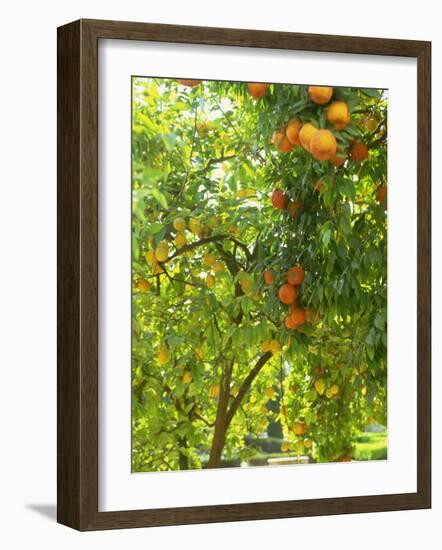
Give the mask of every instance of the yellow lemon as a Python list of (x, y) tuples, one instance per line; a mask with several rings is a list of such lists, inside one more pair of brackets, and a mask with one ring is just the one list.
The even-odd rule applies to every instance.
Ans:
[(324, 381), (322, 379), (318, 379), (314, 384), (316, 391), (321, 395), (324, 393), (325, 387)]
[(184, 232), (178, 232), (175, 238), (175, 243), (177, 248), (182, 248), (186, 243), (186, 237)]
[(306, 427), (304, 423), (302, 422), (294, 422), (291, 427), (292, 431), (297, 435), (302, 435), (305, 433), (306, 429)]
[(157, 261), (155, 256), (155, 252), (152, 250), (148, 250), (145, 254), (145, 258), (146, 262), (153, 266), (154, 265), (158, 262)]
[(164, 262), (167, 261), (168, 257), (168, 248), (164, 246), (159, 246), (155, 251), (155, 256), (156, 260), (160, 262)]
[(224, 266), (223, 262), (219, 261), (215, 261), (215, 262), (212, 266), (212, 268), (215, 273), (219, 272), (224, 271)]
[(140, 279), (136, 282), (135, 286), (138, 291), (142, 293), (146, 293), (147, 292), (151, 289), (151, 285), (150, 282), (144, 279)]
[(261, 345), (261, 351), (264, 353), (270, 351), (271, 347), (270, 346), (270, 341), (264, 341)]
[(210, 274), (206, 276), (205, 283), (207, 287), (208, 288), (210, 289), (214, 287), (216, 282), (215, 279), (216, 278), (212, 275)]
[(269, 399), (273, 399), (275, 395), (275, 391), (273, 387), (269, 387), (265, 389), (264, 393), (265, 397)]
[(189, 371), (185, 371), (182, 378), (183, 383), (188, 384), (192, 381), (193, 378), (191, 372)]
[(184, 230), (186, 226), (185, 218), (179, 217), (173, 221), (173, 225), (174, 229), (180, 232)]
[(166, 364), (168, 362), (169, 356), (167, 347), (164, 345), (160, 345), (159, 350), (158, 348), (157, 359), (159, 364), (162, 365)]
[(211, 254), (207, 254), (203, 256), (202, 260), (204, 264), (205, 265), (210, 267), (214, 265), (216, 261), (216, 258)]
[(271, 340), (270, 345), (270, 351), (274, 354), (275, 354), (281, 351), (281, 347), (280, 343), (276, 340)]
[(192, 233), (196, 235), (198, 235), (201, 230), (201, 225), (200, 221), (194, 218), (191, 218), (189, 221), (189, 228)]

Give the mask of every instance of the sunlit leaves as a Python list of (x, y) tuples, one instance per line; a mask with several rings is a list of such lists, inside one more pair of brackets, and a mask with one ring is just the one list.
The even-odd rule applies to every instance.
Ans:
[[(262, 352), (262, 342), (275, 340), (281, 349), (269, 359), (247, 390), (227, 432), (223, 457), (235, 460), (251, 460), (258, 452), (249, 442), (277, 424), (289, 452), (309, 452), (316, 460), (334, 460), (348, 455), (353, 435), (363, 428), (368, 414), (386, 423), (386, 361), (387, 329), (386, 306), (386, 211), (376, 202), (376, 188), (386, 181), (386, 100), (383, 91), (338, 88), (333, 97), (348, 102), (353, 121), (339, 132), (327, 120), (324, 107), (310, 101), (305, 86), (272, 84), (266, 96), (257, 102), (247, 94), (244, 83), (204, 82), (190, 89), (173, 80), (135, 78), (133, 92), (132, 152), (133, 156), (132, 234), (133, 277), (148, 280), (152, 287), (149, 293), (134, 292), (132, 326), (134, 470), (157, 470), (202, 467), (210, 451), (222, 372), (232, 368), (228, 399), (231, 404)], [(339, 146), (347, 148), (355, 138), (371, 144), (369, 160), (361, 164), (348, 159), (341, 168), (316, 160), (301, 147), (282, 154), (271, 144), (273, 131), (283, 128), (294, 116), (335, 132)], [(298, 291), (297, 306), (310, 309), (319, 319), (291, 331), (283, 324), (289, 308), (278, 301), (278, 287), (286, 282), (287, 270), (300, 263), (306, 276)], [(301, 201), (303, 208), (296, 217), (273, 207), (268, 196), (275, 187), (282, 188), (291, 201)], [(161, 266), (144, 259), (164, 240), (168, 242), (169, 257)], [(185, 244), (178, 249), (173, 222), (178, 216), (185, 220)], [(158, 350), (162, 344), (168, 347), (168, 363), (158, 364)], [(266, 286), (262, 275), (267, 268), (273, 272), (273, 282)], [(210, 255), (222, 266), (219, 270), (202, 260)], [(375, 119), (377, 127), (365, 128), (366, 116)], [(290, 426), (301, 423), (304, 434), (295, 434)]]

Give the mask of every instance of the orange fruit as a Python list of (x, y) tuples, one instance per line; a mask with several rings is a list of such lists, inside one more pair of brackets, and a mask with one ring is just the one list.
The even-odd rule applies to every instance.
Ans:
[(284, 283), (280, 288), (278, 293), (280, 301), (285, 304), (290, 304), (294, 302), (296, 298), (296, 293), (297, 295), (296, 289), (291, 285), (287, 283)]
[(348, 156), (346, 150), (342, 147), (338, 147), (337, 150), (336, 154), (330, 159), (330, 162), (337, 168), (338, 168), (343, 165), (346, 161)]
[(289, 269), (287, 275), (287, 280), (290, 285), (294, 286), (301, 285), (304, 280), (304, 276), (305, 274), (303, 268), (300, 266), (294, 266)]
[(218, 397), (220, 392), (220, 388), (219, 385), (212, 385), (209, 389), (209, 397), (214, 398)]
[(285, 324), (288, 329), (292, 330), (296, 329), (298, 325), (297, 324), (293, 316), (293, 312), (290, 312), (287, 316), (285, 320)]
[(294, 422), (291, 427), (292, 431), (297, 435), (302, 435), (304, 434), (306, 430), (306, 426), (304, 422)]
[(277, 188), (272, 192), (271, 199), (271, 201), (274, 207), (275, 207), (281, 210), (285, 209), (288, 203), (289, 198), (288, 197), (283, 191)]
[(302, 126), (302, 123), (299, 118), (296, 117), (289, 121), (285, 131), (285, 134), (288, 140), (294, 145), (299, 145), (300, 141), (299, 140), (299, 132)]
[(376, 195), (376, 199), (379, 204), (381, 204), (385, 201), (387, 194), (387, 185), (384, 185), (378, 188)]
[(276, 146), (284, 139), (285, 135), (282, 131), (278, 130), (275, 130), (272, 135), (272, 143)]
[(368, 149), (367, 145), (361, 142), (354, 141), (350, 148), (350, 158), (356, 162), (361, 162), (367, 159), (368, 157)]
[(317, 127), (311, 122), (306, 122), (301, 128), (298, 135), (300, 143), (306, 150), (310, 152), (310, 142), (314, 133), (317, 131)]
[(293, 322), (297, 325), (301, 325), (305, 323), (305, 310), (301, 308), (297, 308), (292, 311), (291, 316), (292, 314)]
[(193, 87), (194, 87), (200, 84), (201, 80), (191, 79), (183, 79), (178, 81), (182, 86)]
[(264, 273), (264, 279), (266, 284), (268, 285), (272, 284), (273, 280), (273, 276), (270, 270), (266, 270)]
[(333, 94), (333, 88), (324, 86), (308, 86), (308, 93), (310, 98), (314, 103), (322, 105), (327, 103), (331, 98)]
[(303, 210), (303, 204), (301, 201), (297, 200), (295, 201), (290, 201), (289, 205), (287, 209), (288, 212), (290, 216), (296, 219), (300, 216)]
[(272, 136), (272, 141), (273, 143), (277, 148), (280, 152), (290, 152), (293, 148), (294, 150), (295, 145), (291, 143), (287, 137), (283, 132), (279, 131), (275, 131)]
[(320, 129), (315, 132), (312, 137), (310, 141), (310, 151), (313, 157), (318, 160), (322, 161), (329, 160), (336, 154), (337, 148), (337, 144), (336, 139), (334, 135), (331, 131), (324, 129)]
[(269, 86), (269, 84), (263, 83), (248, 83), (247, 86), (248, 91), (250, 95), (256, 99), (260, 99), (264, 97), (268, 92)]
[(329, 122), (335, 125), (336, 130), (341, 130), (345, 128), (350, 123), (351, 119), (350, 113), (348, 105), (345, 101), (333, 101), (329, 106), (326, 113), (326, 117)]
[(294, 149), (296, 145), (292, 144), (286, 136), (284, 136), (284, 137), (281, 141), (277, 146), (277, 147), (280, 152), (285, 152), (283, 153), (289, 152)]

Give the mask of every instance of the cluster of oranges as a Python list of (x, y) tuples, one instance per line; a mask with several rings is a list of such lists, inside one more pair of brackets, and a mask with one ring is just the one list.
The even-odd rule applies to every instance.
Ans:
[[(272, 141), (280, 152), (289, 152), (300, 145), (318, 161), (329, 161), (336, 167), (342, 166), (346, 161), (349, 155), (353, 161), (361, 162), (368, 157), (368, 148), (366, 144), (356, 141), (352, 143), (348, 152), (343, 147), (339, 147), (335, 135), (331, 130), (318, 128), (314, 121), (303, 122), (297, 117), (293, 117), (284, 128), (276, 130), (273, 134)], [(349, 124), (351, 120), (350, 110), (347, 102), (339, 100), (330, 101), (333, 95), (333, 88), (324, 86), (308, 86), (308, 94), (312, 102), (321, 105), (329, 104), (325, 110), (326, 120), (338, 131), (345, 129)]]
[[(296, 302), (298, 295), (298, 288), (303, 283), (305, 275), (304, 270), (302, 266), (297, 265), (292, 267), (288, 270), (286, 278), (287, 282), (283, 283), (279, 288), (278, 292), (278, 296), (281, 303), (289, 306), (289, 311), (285, 319), (285, 324), (288, 329), (295, 330), (306, 322), (313, 323), (319, 322), (319, 312), (313, 312), (309, 307), (305, 309), (298, 306)], [(274, 276), (270, 270), (266, 270), (264, 274), (264, 280), (267, 285), (272, 285), (274, 281)]]

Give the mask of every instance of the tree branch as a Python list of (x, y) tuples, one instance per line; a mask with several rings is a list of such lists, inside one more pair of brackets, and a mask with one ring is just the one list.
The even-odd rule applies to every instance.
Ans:
[(232, 160), (230, 159), (236, 158), (237, 154), (232, 154), (230, 155), (223, 155), (217, 158), (209, 159), (205, 167), (205, 171), (206, 171), (212, 166), (221, 162), (223, 162), (227, 160)]
[(265, 364), (272, 358), (273, 354), (272, 352), (268, 351), (261, 356), (253, 368), (249, 373), (243, 382), (227, 413), (226, 420), (226, 431), (229, 426), (233, 418), (245, 395), (250, 388), (254, 380), (257, 376)]

